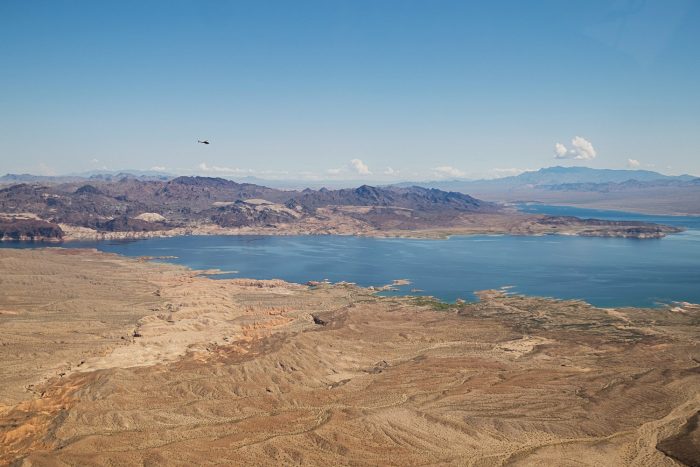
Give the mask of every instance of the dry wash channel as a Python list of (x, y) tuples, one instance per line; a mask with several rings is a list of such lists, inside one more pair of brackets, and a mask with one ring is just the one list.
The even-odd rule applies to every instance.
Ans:
[(698, 465), (700, 461), (700, 396), (699, 307), (687, 304), (661, 309), (599, 309), (581, 302), (551, 300), (484, 292), (477, 304), (447, 305), (427, 299), (377, 297), (367, 290), (349, 284), (305, 286), (278, 281), (212, 280), (186, 269), (84, 250), (2, 250), (0, 261), (0, 464), (37, 465), (188, 465), (206, 463), (262, 465), (415, 464), (500, 465)]

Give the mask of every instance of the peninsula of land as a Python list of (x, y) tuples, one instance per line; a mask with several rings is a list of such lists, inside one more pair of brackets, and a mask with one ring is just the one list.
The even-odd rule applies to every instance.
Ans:
[(376, 187), (364, 185), (355, 189), (289, 191), (210, 177), (181, 177), (165, 180), (146, 180), (130, 176), (118, 178), (86, 180), (50, 184), (20, 183), (0, 189), (0, 240), (58, 241), (140, 238), (186, 235), (238, 235), (247, 234), (270, 235), (350, 235), (443, 238), (450, 235), (486, 234), (538, 235), (556, 234), (609, 237), (658, 238), (681, 230), (668, 226), (642, 222), (612, 221), (519, 213), (502, 205), (474, 198), (466, 194), (419, 187)]
[(449, 304), (423, 297), (380, 297), (372, 290), (345, 283), (294, 284), (276, 280), (214, 280), (186, 268), (86, 250), (54, 248), (0, 251), (0, 465), (122, 465), (222, 463), (240, 465), (405, 465), (428, 464), (491, 465), (698, 465), (700, 461), (700, 306), (682, 302), (655, 309), (593, 307), (585, 303), (512, 295), (504, 291), (482, 291), (479, 302)]

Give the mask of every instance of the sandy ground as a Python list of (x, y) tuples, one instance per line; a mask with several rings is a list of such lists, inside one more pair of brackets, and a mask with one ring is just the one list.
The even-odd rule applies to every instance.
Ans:
[(214, 280), (185, 269), (86, 250), (1, 250), (0, 258), (0, 464), (35, 465), (389, 465), (699, 465), (700, 353), (700, 307), (682, 303), (663, 309), (598, 309), (581, 302), (514, 296), (498, 291), (483, 292), (477, 304), (446, 305), (423, 298), (381, 298), (349, 284), (305, 286), (278, 281)]

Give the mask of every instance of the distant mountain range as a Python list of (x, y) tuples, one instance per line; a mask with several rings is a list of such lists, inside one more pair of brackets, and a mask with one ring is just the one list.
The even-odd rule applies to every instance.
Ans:
[(112, 172), (98, 171), (75, 174), (53, 176), (25, 174), (6, 174), (0, 177), (0, 184), (33, 183), (43, 183), (52, 184), (77, 182), (93, 180), (102, 181), (118, 181), (124, 179), (133, 179), (146, 181), (151, 180), (159, 180), (164, 181), (177, 177), (174, 175), (164, 173), (149, 171), (114, 171)]
[(544, 168), (536, 171), (526, 172), (516, 176), (499, 179), (499, 181), (541, 185), (568, 183), (618, 183), (630, 180), (644, 181), (669, 180), (688, 181), (697, 178), (690, 175), (671, 176), (652, 171), (646, 170), (604, 169), (597, 169), (585, 167), (557, 167)]
[(106, 176), (101, 174), (64, 183), (45, 183), (38, 181), (12, 184), (0, 190), (0, 239), (133, 238), (194, 234), (309, 234), (414, 235), (419, 232), (440, 236), (459, 233), (506, 233), (529, 234), (562, 233), (583, 235), (657, 238), (676, 229), (650, 224), (582, 220), (577, 218), (519, 214), (494, 203), (478, 199), (463, 193), (415, 186), (405, 187), (382, 187), (363, 185), (357, 188), (289, 191), (219, 178), (184, 176), (165, 180), (120, 173)]
[(547, 204), (576, 206), (603, 209), (609, 209), (654, 214), (700, 215), (700, 178), (689, 175), (674, 176), (661, 174), (650, 170), (628, 170), (594, 169), (586, 167), (549, 167), (542, 169), (523, 173), (519, 175), (491, 180), (449, 180), (429, 182), (416, 182), (400, 183), (396, 186), (407, 186), (418, 185), (424, 187), (470, 194), (478, 198), (490, 201), (510, 203), (537, 202)]
[(512, 203), (535, 202), (556, 205), (565, 205), (636, 212), (650, 214), (700, 215), (700, 178), (690, 175), (670, 176), (647, 170), (626, 170), (596, 169), (584, 167), (551, 167), (499, 179), (470, 181), (460, 180), (400, 183), (396, 186), (409, 186), (416, 185), (450, 191), (463, 192), (487, 201)]
[(667, 187), (671, 188), (700, 187), (700, 178), (692, 178), (689, 180), (681, 179), (681, 176), (667, 179), (658, 179), (645, 181), (641, 181), (634, 179), (621, 182), (603, 182), (599, 183), (587, 182), (566, 183), (547, 185), (538, 185), (538, 188), (555, 191), (564, 191), (597, 192), (604, 193), (637, 190), (642, 190)]
[[(20, 183), (44, 183), (48, 184), (67, 183), (95, 180), (104, 181), (118, 181), (125, 178), (146, 181), (160, 180), (165, 181), (177, 178), (179, 175), (165, 172), (146, 170), (130, 170), (126, 169), (114, 171), (92, 171), (62, 175), (52, 175), (14, 174), (10, 173), (0, 176), (0, 185), (4, 185)], [(218, 177), (244, 184), (252, 184), (263, 185), (273, 188), (285, 190), (302, 190), (306, 188), (319, 189), (323, 187), (336, 189), (360, 186), (368, 182), (360, 179), (330, 180), (278, 179), (265, 179), (249, 175), (241, 177)]]
[[(405, 182), (380, 186), (391, 192), (391, 199), (378, 197), (376, 206), (412, 206), (406, 199), (400, 205), (396, 190), (418, 187), (462, 194), (487, 202), (508, 203), (536, 202), (550, 204), (631, 211), (650, 214), (673, 214), (700, 215), (700, 178), (689, 175), (671, 176), (648, 170), (628, 170), (596, 169), (584, 167), (551, 167), (503, 178), (488, 180), (448, 180), (425, 182)], [(299, 180), (263, 180), (250, 176), (236, 179), (200, 177), (180, 177), (162, 172), (121, 170), (109, 172), (100, 171), (60, 176), (42, 176), (26, 174), (8, 174), (0, 177), (0, 185), (5, 186), (23, 183), (57, 188), (62, 184), (76, 189), (82, 185), (109, 186), (104, 191), (127, 197), (140, 196), (148, 182), (161, 182), (167, 191), (182, 192), (186, 180), (219, 180), (236, 186), (218, 194), (209, 193), (213, 201), (259, 198), (284, 203), (292, 198), (311, 207), (337, 204), (340, 200), (356, 199), (355, 187), (363, 183), (359, 181), (324, 181), (306, 182)], [(428, 205), (414, 197), (415, 205), (409, 209), (427, 209)], [(143, 198), (147, 206), (153, 203)], [(178, 179), (180, 183), (168, 183)], [(231, 197), (234, 192), (238, 193), (237, 197)], [(310, 186), (316, 190), (303, 188)], [(187, 203), (186, 195), (182, 202)]]
[[(519, 175), (494, 179), (468, 180), (462, 179), (427, 181), (412, 181), (396, 183), (390, 186), (403, 187), (419, 186), (450, 191), (467, 192), (475, 188), (479, 189), (488, 187), (499, 188), (556, 186), (570, 184), (599, 184), (622, 183), (631, 181), (644, 182), (662, 182), (667, 186), (672, 182), (691, 182), (699, 178), (691, 175), (671, 176), (648, 170), (598, 169), (583, 167), (566, 167), (556, 166), (523, 173)], [(27, 174), (7, 174), (0, 177), (0, 184), (27, 183), (64, 183), (79, 182), (83, 180), (118, 181), (124, 179), (133, 179), (145, 181), (165, 181), (177, 178), (177, 175), (164, 172), (145, 170), (123, 170), (119, 171), (92, 171), (81, 173), (56, 176), (47, 176)], [(302, 180), (269, 180), (251, 176), (222, 178), (232, 180), (242, 184), (253, 184), (269, 186), (279, 189), (328, 188), (355, 187), (367, 182), (360, 180), (320, 180), (316, 181)]]
[(487, 180), (477, 180), (473, 181), (461, 180), (422, 182), (405, 182), (397, 184), (397, 186), (411, 186), (415, 185), (454, 191), (465, 192), (486, 189), (510, 189), (524, 187), (549, 187), (567, 184), (602, 184), (623, 183), (631, 181), (644, 182), (649, 186), (656, 182), (667, 185), (671, 182), (683, 183), (698, 180), (698, 178), (690, 175), (671, 176), (648, 170), (598, 169), (583, 167), (566, 167), (556, 166), (523, 173), (519, 175)]

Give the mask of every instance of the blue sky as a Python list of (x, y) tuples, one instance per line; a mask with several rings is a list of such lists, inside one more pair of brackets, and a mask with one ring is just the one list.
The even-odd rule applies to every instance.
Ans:
[[(611, 168), (640, 167), (668, 173), (700, 173), (697, 136), (700, 132), (700, 3), (692, 0), (544, 1), (297, 1), (37, 1), (3, 0), (0, 4), (0, 172), (64, 173), (98, 169), (146, 169), (157, 167), (171, 172), (300, 179), (334, 178), (379, 180), (501, 176), (552, 165), (581, 165)], [(205, 137), (213, 143), (209, 147), (195, 142)]]

